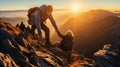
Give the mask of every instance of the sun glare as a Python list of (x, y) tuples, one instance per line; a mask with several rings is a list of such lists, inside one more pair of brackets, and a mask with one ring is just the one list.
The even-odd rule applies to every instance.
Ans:
[(76, 3), (74, 3), (71, 7), (72, 11), (74, 12), (78, 12), (80, 9), (79, 5)]

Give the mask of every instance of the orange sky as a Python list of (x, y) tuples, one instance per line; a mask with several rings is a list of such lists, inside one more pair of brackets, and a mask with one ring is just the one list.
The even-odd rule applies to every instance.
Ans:
[(73, 6), (76, 5), (78, 6), (74, 9), (88, 10), (89, 9), (112, 9), (119, 10), (120, 8), (119, 9), (120, 4), (120, 0), (28, 0), (30, 1), (26, 0), (18, 0), (20, 1), (16, 0), (4, 0), (0, 1), (0, 10), (25, 10), (30, 8), (31, 7), (35, 6), (39, 6), (43, 4), (49, 4), (53, 5), (55, 9), (73, 9)]

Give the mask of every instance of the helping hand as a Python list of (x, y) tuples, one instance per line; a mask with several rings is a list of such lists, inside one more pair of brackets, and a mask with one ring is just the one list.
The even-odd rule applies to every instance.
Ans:
[(57, 33), (59, 33), (59, 30), (56, 30)]

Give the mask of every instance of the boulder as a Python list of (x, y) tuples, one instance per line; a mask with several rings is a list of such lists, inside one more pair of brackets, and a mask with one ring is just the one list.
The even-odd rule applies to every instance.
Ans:
[(17, 36), (15, 39), (16, 42), (20, 45), (24, 47), (28, 47), (27, 46), (29, 43), (22, 37)]
[(101, 67), (120, 67), (120, 63), (119, 65), (120, 59), (120, 50), (118, 49), (113, 49), (110, 44), (106, 44), (108, 45), (104, 45), (104, 48), (94, 53), (95, 58), (97, 65), (99, 65)]
[(4, 54), (0, 52), (0, 67), (19, 67), (14, 61), (8, 54)]
[(0, 30), (0, 41), (7, 39), (10, 39), (10, 41), (13, 37), (14, 36), (10, 34), (7, 30), (1, 29)]
[[(28, 58), (24, 56), (22, 52), (19, 51), (16, 47), (13, 46), (10, 40), (7, 39), (2, 41), (0, 45), (1, 48), (0, 48), (0, 52), (6, 53), (5, 54), (9, 54), (17, 64), (21, 66), (32, 66), (29, 64), (29, 62), (28, 62)], [(25, 64), (22, 64), (22, 63), (25, 63)], [(26, 64), (26, 65), (25, 65)]]
[[(57, 62), (56, 64), (57, 60), (54, 56), (56, 55), (47, 54), (50, 52), (44, 52), (38, 51), (34, 51), (33, 54), (34, 56), (35, 54), (34, 59), (36, 62), (38, 60), (35, 60), (35, 59), (39, 58), (40, 60), (39, 61), (41, 61), (41, 60), (45, 62), (46, 64), (46, 65), (54, 67), (60, 67), (60, 66)], [(33, 57), (32, 56), (32, 58), (33, 58)], [(39, 62), (39, 63), (40, 63), (41, 62)]]
[(49, 65), (48, 64), (43, 61), (45, 60), (41, 60), (43, 59), (37, 56), (33, 55), (30, 57), (30, 62), (36, 66), (41, 67), (49, 67)]

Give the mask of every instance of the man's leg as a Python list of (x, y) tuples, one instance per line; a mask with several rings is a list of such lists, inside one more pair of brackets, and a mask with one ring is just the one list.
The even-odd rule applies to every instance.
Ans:
[(36, 32), (34, 32), (36, 28), (36, 25), (32, 25), (32, 26), (29, 32), (31, 34), (34, 36), (34, 33)]
[(41, 23), (41, 27), (45, 33), (46, 45), (51, 45), (50, 40), (50, 31), (48, 27), (43, 23)]

